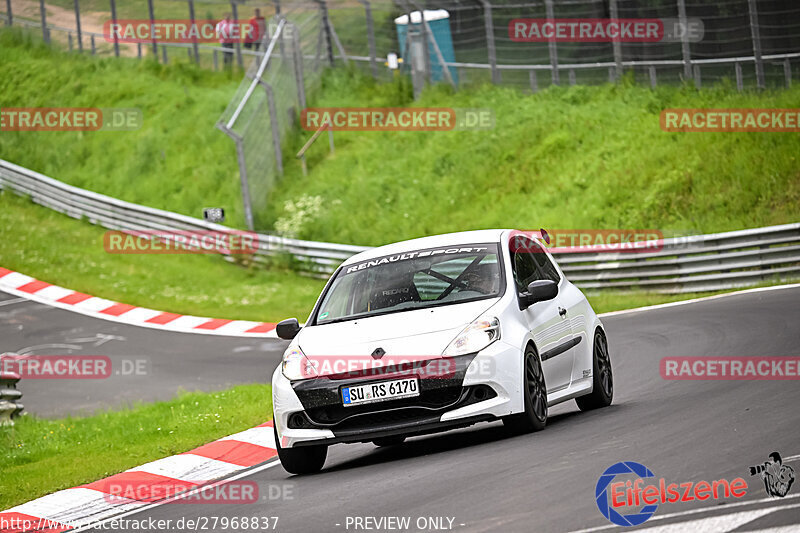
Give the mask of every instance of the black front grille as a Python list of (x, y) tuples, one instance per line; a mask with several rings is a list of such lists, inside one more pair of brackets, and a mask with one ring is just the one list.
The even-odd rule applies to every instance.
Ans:
[(412, 407), (421, 407), (423, 411), (441, 409), (458, 401), (462, 391), (462, 387), (458, 386), (435, 388), (421, 391), (420, 396), (346, 407), (340, 403), (307, 409), (306, 413), (312, 422), (319, 425), (333, 425), (355, 416), (378, 411), (385, 411), (393, 409)]

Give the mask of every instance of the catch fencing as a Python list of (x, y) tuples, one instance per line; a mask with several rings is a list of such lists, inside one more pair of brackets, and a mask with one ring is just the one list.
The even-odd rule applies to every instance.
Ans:
[[(584, 290), (649, 291), (663, 293), (677, 293), (719, 290), (800, 278), (800, 223), (789, 224), (721, 233), (664, 239), (659, 249), (646, 252), (559, 253), (556, 258), (568, 278)], [(125, 202), (69, 185), (0, 159), (0, 188), (30, 197), (36, 203), (76, 218), (81, 218), (110, 229), (126, 231), (160, 230), (231, 231), (226, 227), (183, 215)], [(360, 246), (289, 239), (260, 233), (254, 261), (264, 263), (277, 254), (290, 254), (305, 273), (323, 277), (332, 272), (342, 261), (368, 248)]]
[[(103, 22), (130, 19), (151, 20), (220, 20), (228, 12), (235, 19), (248, 19), (257, 7), (267, 19), (281, 16), (301, 27), (308, 17), (319, 19), (317, 27), (331, 64), (356, 63), (376, 78), (391, 79), (393, 71), (387, 67), (387, 55), (395, 52), (407, 60), (400, 66), (408, 72), (414, 59), (409, 48), (401, 49), (395, 18), (419, 10), (447, 10), (454, 57), (443, 57), (429, 24), (412, 24), (422, 36), (423, 59), (418, 66), (424, 79), (431, 82), (445, 64), (446, 75), (439, 80), (461, 85), (488, 81), (537, 90), (549, 85), (587, 84), (618, 80), (628, 70), (637, 80), (651, 85), (689, 81), (698, 85), (728, 79), (740, 88), (789, 86), (800, 62), (800, 5), (794, 0), (725, 0), (717, 2), (694, 0), (367, 0), (240, 1), (196, 0), (151, 0), (136, 2), (109, 0), (107, 9), (95, 2), (82, 10), (80, 0), (74, 0), (74, 10), (39, 0), (39, 9), (14, 12), (11, 0), (0, 2), (0, 16), (7, 24), (39, 28), (45, 41), (58, 41), (74, 50), (129, 55), (150, 55), (165, 63), (171, 58), (184, 58), (219, 69), (224, 48), (214, 44), (151, 42), (135, 45), (108, 41), (99, 27)], [(520, 42), (513, 38), (510, 23), (517, 19), (655, 19), (702, 23), (702, 37), (695, 41), (687, 32), (672, 42), (564, 42), (555, 38), (545, 42)], [(235, 45), (236, 64), (244, 70), (247, 59), (260, 58), (264, 52)]]

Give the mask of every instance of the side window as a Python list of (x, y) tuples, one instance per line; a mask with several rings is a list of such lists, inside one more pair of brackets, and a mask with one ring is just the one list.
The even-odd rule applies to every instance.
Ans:
[(515, 241), (511, 243), (511, 252), (513, 264), (513, 271), (515, 283), (518, 292), (525, 292), (528, 284), (535, 280), (546, 279), (559, 283), (560, 278), (554, 266), (537, 242), (516, 235)]
[[(555, 267), (544, 251), (533, 253), (536, 262), (541, 272), (542, 278), (543, 279), (551, 280), (557, 283), (560, 281), (560, 277)], [(537, 244), (533, 244), (538, 248), (541, 249)]]

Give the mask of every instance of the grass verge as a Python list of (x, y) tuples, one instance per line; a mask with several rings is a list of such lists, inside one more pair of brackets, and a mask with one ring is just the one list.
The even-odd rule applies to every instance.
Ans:
[(12, 193), (2, 192), (0, 196), (0, 265), (63, 287), (124, 303), (183, 314), (224, 318), (274, 322), (292, 316), (305, 320), (322, 288), (324, 281), (301, 276), (289, 270), (248, 268), (226, 262), (221, 257), (209, 255), (148, 255), (108, 254), (103, 247), (104, 229), (45, 208)]
[(14, 426), (0, 428), (0, 511), (55, 491), (91, 482), (156, 459), (184, 452), (219, 438), (247, 429), (271, 419), (271, 387), (267, 385), (240, 385), (224, 391), (211, 393), (186, 392), (169, 401), (146, 404), (140, 403), (123, 410), (100, 412), (91, 416), (44, 419), (29, 415), (18, 418)]

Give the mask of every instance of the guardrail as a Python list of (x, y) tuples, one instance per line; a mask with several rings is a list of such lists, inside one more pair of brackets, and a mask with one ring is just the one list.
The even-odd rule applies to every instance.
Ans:
[[(568, 278), (581, 288), (590, 291), (611, 289), (624, 291), (643, 290), (664, 293), (711, 291), (748, 286), (763, 282), (800, 278), (800, 223), (721, 233), (664, 239), (658, 250), (645, 253), (560, 253), (554, 255)], [(76, 218), (84, 218), (95, 224), (111, 229), (125, 231), (160, 230), (232, 231), (230, 228), (183, 215), (126, 202), (72, 186), (0, 159), (0, 188), (31, 197), (34, 202)], [(259, 234), (258, 247), (253, 259), (258, 262), (266, 262), (271, 255), (287, 253), (300, 262), (301, 270), (313, 275), (324, 276), (332, 272), (345, 259), (369, 248), (360, 246), (290, 239), (268, 234)]]
[(17, 417), (24, 407), (19, 401), (22, 396), (21, 391), (17, 390), (16, 385), (20, 378), (20, 376), (14, 373), (0, 373), (0, 426), (7, 425), (13, 425), (13, 418)]

